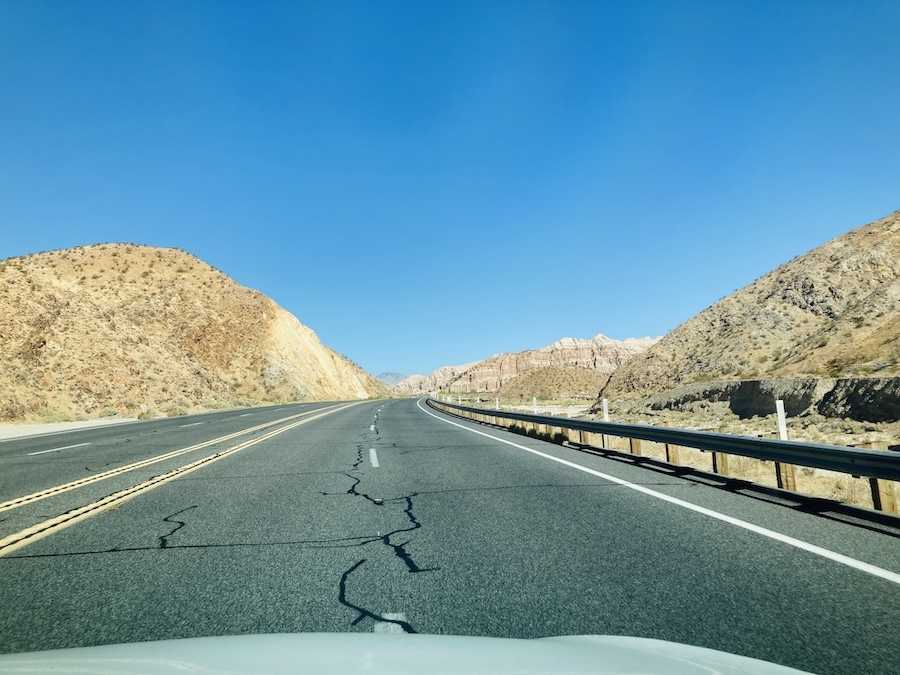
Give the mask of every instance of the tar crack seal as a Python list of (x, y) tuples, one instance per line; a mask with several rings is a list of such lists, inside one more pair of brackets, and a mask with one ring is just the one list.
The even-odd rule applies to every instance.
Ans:
[(173, 517), (181, 514), (187, 511), (197, 507), (197, 505), (193, 505), (169, 515), (163, 519), (163, 522), (168, 522), (176, 525), (171, 531), (166, 534), (159, 537), (159, 548), (164, 549), (168, 547), (168, 538), (187, 524), (183, 521), (173, 520)]
[(377, 622), (390, 623), (400, 626), (405, 633), (414, 634), (418, 632), (407, 621), (387, 618), (350, 602), (347, 598), (347, 582), (352, 573), (354, 572), (365, 563), (367, 559), (363, 558), (357, 562), (342, 574), (339, 585), (339, 602), (343, 605), (357, 612), (358, 616), (352, 621), (351, 625), (356, 625), (366, 618), (370, 618)]

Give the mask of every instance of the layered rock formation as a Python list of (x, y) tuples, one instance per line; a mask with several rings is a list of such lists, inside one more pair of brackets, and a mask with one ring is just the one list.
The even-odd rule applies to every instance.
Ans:
[(433, 371), (429, 376), (411, 375), (392, 387), (390, 391), (395, 395), (402, 396), (415, 395), (442, 390), (447, 383), (453, 381), (476, 363), (470, 363), (457, 366), (446, 366)]
[(0, 261), (0, 420), (18, 420), (47, 414), (136, 414), (142, 404), (159, 413), (175, 414), (191, 410), (265, 401), (355, 399), (385, 394), (387, 388), (351, 362), (321, 344), (314, 332), (266, 296), (244, 287), (191, 255), (178, 250), (122, 244), (108, 244), (45, 253)]
[(509, 381), (524, 374), (541, 369), (556, 367), (579, 367), (607, 374), (611, 373), (622, 364), (650, 347), (656, 340), (652, 338), (613, 340), (601, 334), (590, 340), (565, 338), (543, 348), (514, 353), (501, 353), (484, 360), (463, 366), (445, 367), (437, 370), (427, 377), (413, 376), (396, 385), (392, 390), (399, 395), (419, 394), (431, 391), (462, 392), (497, 392)]

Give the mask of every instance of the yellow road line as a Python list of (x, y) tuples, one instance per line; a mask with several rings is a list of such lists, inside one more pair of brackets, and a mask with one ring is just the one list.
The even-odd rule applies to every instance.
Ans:
[(299, 426), (359, 404), (355, 402), (337, 408), (333, 407), (317, 415), (293, 423), (285, 427), (274, 430), (258, 438), (247, 441), (184, 466), (159, 475), (139, 484), (114, 493), (94, 502), (49, 519), (8, 536), (0, 540), (0, 558), (23, 547), (120, 504), (128, 500), (212, 463)]
[(56, 495), (141, 468), (222, 442), (226, 441), (285, 422), (322, 411), (332, 409), (342, 404), (336, 404), (329, 407), (303, 412), (210, 440), (185, 448), (173, 451), (101, 473), (10, 500), (0, 504), (0, 513), (10, 510)]

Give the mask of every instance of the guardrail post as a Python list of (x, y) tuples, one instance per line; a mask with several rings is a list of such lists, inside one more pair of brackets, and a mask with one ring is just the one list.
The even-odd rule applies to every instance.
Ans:
[[(779, 462), (775, 462), (777, 484), (778, 488), (792, 491), (796, 491), (796, 485), (794, 467), (793, 465)], [(781, 440), (788, 440), (785, 412), (783, 400), (776, 400), (776, 409), (779, 431), (779, 436)]]
[(666, 461), (672, 464), (678, 464), (679, 461), (678, 446), (666, 443), (665, 445)]
[(796, 491), (796, 486), (794, 469), (794, 465), (774, 461), (776, 473), (777, 485), (779, 489), (785, 489), (791, 491)]
[(726, 453), (714, 452), (712, 454), (712, 468), (714, 473), (725, 475), (728, 475), (728, 462)]
[(629, 446), (631, 454), (639, 456), (641, 455), (641, 439), (629, 438)]
[(883, 480), (876, 478), (869, 478), (869, 481), (874, 509), (889, 513), (898, 513), (898, 506), (892, 481)]

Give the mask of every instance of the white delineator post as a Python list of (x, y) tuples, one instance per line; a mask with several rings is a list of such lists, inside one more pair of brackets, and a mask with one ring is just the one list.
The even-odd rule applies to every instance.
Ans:
[(499, 398), (496, 398), (495, 401), (496, 410), (500, 410)]
[(604, 398), (602, 401), (603, 419), (605, 422), (609, 422), (608, 399)]
[[(775, 463), (777, 484), (779, 488), (794, 491), (796, 491), (796, 486), (794, 470), (794, 465), (776, 462)], [(783, 400), (776, 400), (776, 409), (779, 431), (779, 436), (781, 440), (788, 440), (785, 411)]]
[(779, 434), (781, 440), (788, 440), (785, 412), (783, 400), (776, 400), (776, 409), (778, 422)]
[(538, 410), (537, 411), (537, 406), (536, 397), (533, 397), (533, 414), (537, 414)]

